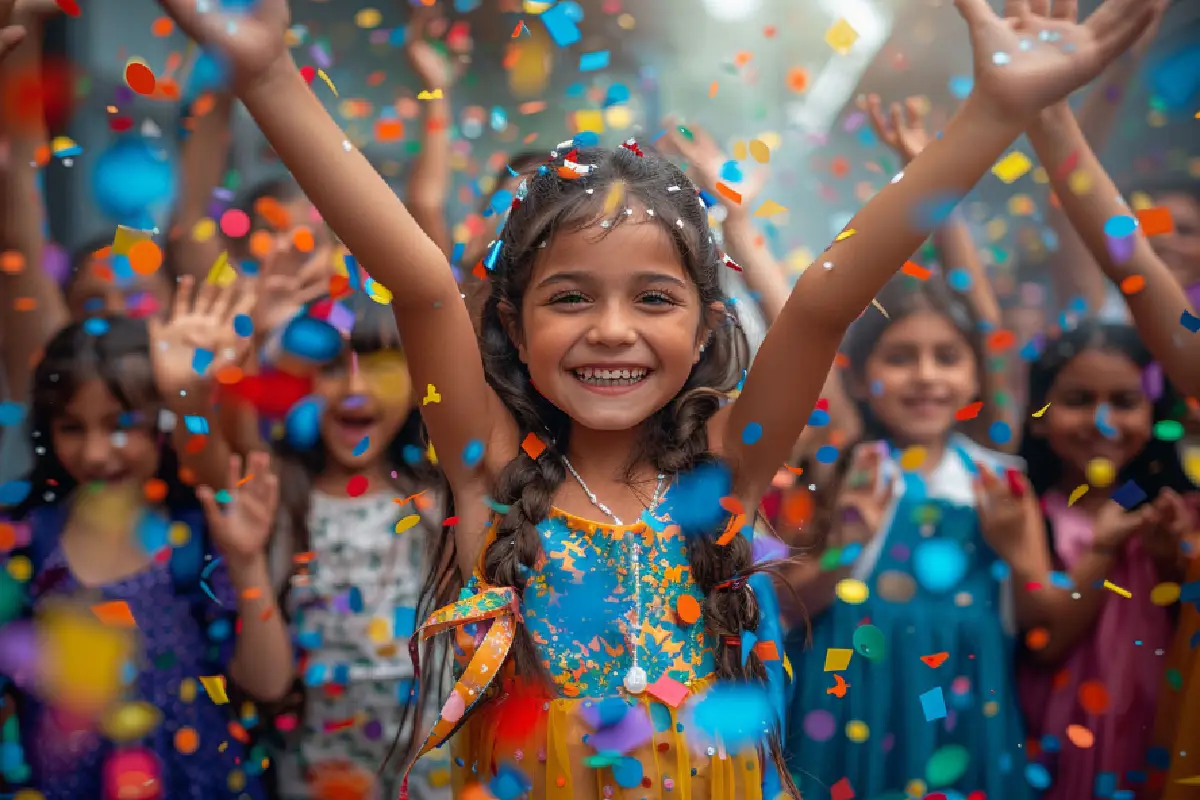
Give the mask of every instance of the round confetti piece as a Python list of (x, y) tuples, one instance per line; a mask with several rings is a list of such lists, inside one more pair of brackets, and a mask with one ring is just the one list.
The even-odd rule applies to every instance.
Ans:
[(366, 491), (368, 487), (368, 477), (361, 475), (355, 475), (350, 478), (347, 483), (346, 488), (347, 495), (351, 497), (358, 497), (363, 495)]
[(1122, 280), (1120, 284), (1120, 290), (1123, 294), (1128, 295), (1136, 294), (1144, 289), (1146, 284), (1144, 276), (1140, 275), (1132, 275)]
[(876, 662), (884, 661), (887, 654), (887, 641), (882, 631), (874, 625), (866, 624), (855, 629), (852, 639), (853, 646), (856, 651), (870, 660)]
[(898, 460), (900, 468), (906, 471), (913, 471), (917, 470), (925, 463), (927, 456), (927, 452), (926, 448), (919, 446), (914, 446), (905, 449), (901, 454)]
[(176, 548), (185, 546), (192, 538), (192, 531), (189, 525), (181, 521), (172, 523), (168, 530), (167, 540), (171, 546)]
[(251, 221), (249, 216), (245, 212), (238, 209), (228, 209), (222, 215), (220, 221), (220, 229), (227, 236), (231, 238), (241, 238), (250, 232), (251, 226)]
[(165, 38), (171, 35), (175, 28), (173, 20), (169, 17), (164, 16), (154, 20), (151, 25), (151, 34), (157, 38)]
[(138, 740), (150, 734), (161, 722), (162, 716), (158, 709), (150, 703), (142, 702), (129, 702), (119, 706), (105, 718), (102, 728), (105, 735), (116, 742), (129, 742)]
[(1088, 483), (1098, 488), (1108, 487), (1116, 478), (1116, 468), (1110, 460), (1102, 457), (1098, 457), (1089, 461), (1085, 469), (1085, 473)]
[(6, 568), (9, 575), (17, 581), (21, 583), (27, 582), (30, 578), (32, 573), (32, 562), (27, 556), (19, 555), (14, 557), (9, 560)]
[(227, 781), (228, 788), (233, 792), (240, 792), (245, 788), (246, 782), (246, 775), (241, 769), (234, 769), (229, 774)]
[(1104, 684), (1097, 680), (1089, 680), (1082, 683), (1078, 690), (1078, 700), (1081, 706), (1087, 713), (1097, 715), (1105, 713), (1109, 706), (1109, 694)]
[(247, 314), (239, 314), (234, 317), (233, 322), (234, 331), (239, 337), (246, 338), (252, 335), (254, 331), (253, 318)]
[(194, 679), (189, 677), (184, 679), (180, 682), (179, 691), (179, 696), (182, 701), (186, 703), (191, 703), (196, 699), (198, 692), (198, 682)]
[(937, 788), (950, 785), (957, 781), (966, 771), (970, 761), (969, 751), (964, 746), (951, 744), (944, 746), (935, 751), (926, 763), (925, 778), (930, 787)]
[(271, 254), (275, 247), (275, 242), (272, 233), (266, 230), (258, 230), (251, 234), (248, 244), (248, 249), (251, 256), (258, 261), (265, 261)]
[(852, 578), (845, 578), (838, 581), (835, 587), (835, 594), (841, 601), (851, 605), (858, 605), (864, 603), (869, 597), (870, 592), (868, 587), (863, 581)]
[(367, 635), (371, 642), (377, 645), (385, 644), (392, 639), (392, 628), (391, 623), (387, 619), (380, 617), (374, 617), (368, 622), (367, 629)]
[(1150, 600), (1154, 605), (1162, 607), (1168, 606), (1174, 603), (1180, 598), (1181, 588), (1178, 583), (1170, 582), (1156, 584), (1150, 591)]
[(1066, 736), (1068, 740), (1077, 747), (1081, 749), (1090, 749), (1094, 744), (1095, 738), (1093, 733), (1089, 728), (1076, 724), (1069, 724), (1066, 729)]
[(153, 71), (143, 62), (136, 60), (132, 60), (127, 63), (125, 70), (125, 80), (130, 89), (141, 95), (150, 95), (154, 93), (157, 83)]
[(746, 424), (742, 434), (742, 442), (747, 445), (752, 445), (758, 442), (762, 437), (763, 430), (761, 424), (754, 422)]
[(824, 445), (815, 452), (815, 459), (822, 464), (832, 464), (838, 459), (839, 451), (837, 447), (830, 445)]
[(1048, 645), (1050, 637), (1047, 629), (1040, 627), (1031, 628), (1026, 634), (1025, 641), (1027, 647), (1032, 651), (1037, 651), (1043, 649)]
[(315, 237), (313, 233), (309, 228), (301, 226), (296, 229), (292, 235), (293, 244), (301, 253), (311, 253), (315, 248)]
[(928, 591), (935, 593), (945, 593), (954, 589), (966, 574), (969, 567), (968, 558), (961, 545), (957, 541), (946, 538), (934, 538), (920, 542), (913, 552), (913, 572), (919, 584)]
[(794, 67), (789, 69), (786, 75), (786, 83), (789, 90), (795, 93), (802, 93), (806, 91), (809, 85), (809, 75), (807, 70), (802, 67)]
[(751, 157), (756, 161), (763, 164), (769, 163), (771, 151), (767, 144), (760, 139), (754, 139), (750, 141), (748, 146)]
[(175, 733), (174, 744), (177, 751), (183, 754), (188, 755), (193, 753), (199, 748), (199, 737), (197, 732), (192, 727), (182, 727)]
[(473, 439), (467, 443), (463, 450), (462, 459), (465, 466), (472, 468), (476, 466), (482, 461), (485, 451), (485, 446), (483, 442), (477, 439)]
[(1010, 426), (1005, 421), (995, 421), (989, 428), (989, 437), (997, 444), (1003, 445), (1011, 441), (1012, 433)]
[(676, 609), (679, 619), (686, 625), (692, 625), (700, 618), (701, 612), (701, 608), (696, 598), (689, 594), (683, 594), (678, 599), (676, 605)]
[(358, 11), (355, 17), (355, 23), (358, 28), (369, 30), (378, 27), (382, 21), (382, 14), (378, 9), (372, 8), (365, 8)]
[(192, 228), (191, 235), (194, 242), (201, 243), (206, 242), (214, 236), (217, 230), (217, 225), (215, 221), (210, 218), (205, 217), (197, 221)]
[(136, 242), (129, 248), (128, 259), (131, 269), (139, 275), (150, 275), (159, 269), (163, 262), (163, 254), (161, 248), (153, 241), (148, 239)]
[(402, 518), (397, 522), (394, 531), (398, 534), (403, 533), (417, 525), (420, 521), (420, 516), (416, 514), (410, 514)]
[(1043, 790), (1049, 787), (1052, 781), (1049, 771), (1042, 765), (1036, 762), (1027, 764), (1025, 770), (1025, 777), (1030, 786), (1038, 790)]
[(1153, 432), (1154, 438), (1164, 441), (1172, 442), (1180, 440), (1183, 436), (1185, 431), (1183, 425), (1179, 422), (1175, 420), (1162, 420), (1154, 424)]
[(867, 741), (870, 736), (870, 730), (868, 725), (864, 722), (857, 720), (852, 720), (846, 723), (845, 730), (845, 735), (851, 742), (860, 743)]
[(909, 602), (916, 593), (916, 582), (908, 573), (897, 570), (889, 570), (880, 574), (876, 581), (876, 594), (881, 598), (890, 602), (900, 604)]

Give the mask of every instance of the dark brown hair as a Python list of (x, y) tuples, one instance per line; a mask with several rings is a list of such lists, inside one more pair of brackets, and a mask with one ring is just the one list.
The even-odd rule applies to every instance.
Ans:
[[(604, 204), (612, 186), (622, 184), (627, 206), (641, 206), (671, 237), (686, 271), (697, 287), (702, 310), (720, 302), (731, 308), (719, 285), (719, 271), (726, 268), (708, 226), (707, 214), (695, 187), (679, 169), (661, 157), (622, 147), (615, 150), (583, 149), (574, 152), (573, 162), (590, 168), (587, 175), (569, 180), (558, 175), (565, 159), (558, 155), (526, 180), (500, 236), (499, 253), (486, 281), (489, 291), (481, 313), (479, 337), (486, 378), (520, 428), (521, 434), (535, 433), (548, 444), (537, 459), (519, 451), (502, 471), (493, 490), (495, 501), (509, 510), (495, 520), (496, 538), (483, 555), (483, 577), (493, 585), (523, 588), (523, 578), (542, 555), (536, 526), (549, 516), (554, 495), (567, 476), (562, 456), (568, 449), (572, 420), (535, 390), (507, 330), (505, 315), (516, 314), (516, 326), (540, 246), (556, 235), (595, 228), (599, 237), (632, 219), (621, 207), (605, 219)], [(674, 476), (716, 461), (709, 448), (706, 425), (744, 375), (749, 352), (745, 336), (732, 313), (726, 312), (676, 399), (648, 419), (628, 468), (648, 462), (658, 471)], [(748, 537), (736, 534), (728, 545), (717, 546), (718, 531), (687, 537), (690, 572), (705, 597), (702, 607), (705, 626), (714, 643), (717, 678), (766, 682), (766, 669), (756, 653), (741, 654), (740, 633), (758, 628), (760, 610), (753, 590), (744, 579), (755, 571)], [(545, 674), (529, 633), (520, 626), (512, 653), (518, 675), (534, 681)], [(777, 736), (770, 739), (771, 756), (789, 793), (798, 795), (785, 767)], [(430, 586), (448, 586), (444, 576), (434, 576)], [(445, 537), (444, 547), (453, 547), (452, 537)], [(444, 556), (433, 563), (454, 564)]]

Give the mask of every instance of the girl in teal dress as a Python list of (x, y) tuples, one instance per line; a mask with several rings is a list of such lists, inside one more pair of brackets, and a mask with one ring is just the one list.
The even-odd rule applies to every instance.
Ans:
[[(786, 648), (797, 677), (787, 736), (789, 765), (806, 798), (837, 797), (839, 781), (867, 800), (921, 798), (936, 790), (956, 799), (977, 791), (1011, 800), (1033, 796), (1024, 774), (1023, 733), (1014, 691), (1014, 609), (1008, 561), (1019, 548), (1045, 549), (1038, 507), (1011, 458), (982, 448), (955, 431), (955, 411), (977, 400), (981, 362), (978, 330), (967, 307), (935, 279), (925, 283), (899, 277), (878, 298), (888, 317), (870, 309), (851, 331), (845, 349), (851, 362), (850, 385), (860, 399), (869, 441), (855, 448), (835, 494), (828, 547), (802, 589), (812, 618), (812, 646), (807, 648), (803, 629), (792, 632)], [(1042, 561), (1021, 558), (1021, 572), (1045, 574)], [(1027, 602), (1023, 614), (1035, 613)]]

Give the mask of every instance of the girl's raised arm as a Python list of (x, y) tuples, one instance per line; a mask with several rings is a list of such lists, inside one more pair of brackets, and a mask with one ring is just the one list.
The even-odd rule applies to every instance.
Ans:
[(1084, 23), (1034, 16), (1025, 2), (1016, 18), (1000, 19), (983, 0), (955, 0), (968, 25), (974, 54), (975, 89), (940, 138), (929, 145), (909, 166), (861, 210), (814, 265), (804, 272), (758, 353), (741, 394), (723, 420), (715, 438), (735, 471), (735, 495), (746, 508), (756, 507), (778, 467), (805, 424), (844, 333), (889, 278), (1043, 108), (1096, 76), (1109, 62), (1133, 42), (1150, 21), (1153, 5), (1142, 0), (1108, 0)]
[(327, 112), (301, 76), (284, 44), (290, 18), (287, 0), (259, 0), (250, 14), (201, 11), (195, 0), (160, 0), (160, 4), (193, 39), (223, 51), (232, 69), (233, 88), (287, 168), (339, 238), (374, 279), (393, 294), (392, 304), (416, 391), (430, 399), (421, 408), (448, 477), (456, 488), (474, 480), (474, 459), (469, 467), (459, 456), (473, 440), (486, 445), (503, 412), (501, 404), (486, 383), (473, 327), (445, 255), (423, 232), (401, 202)]

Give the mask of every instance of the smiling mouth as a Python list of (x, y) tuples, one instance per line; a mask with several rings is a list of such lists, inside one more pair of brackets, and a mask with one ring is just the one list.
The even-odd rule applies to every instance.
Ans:
[(642, 383), (653, 371), (643, 367), (600, 368), (596, 367), (584, 367), (570, 370), (577, 380), (589, 386), (600, 387), (624, 387), (633, 386)]

